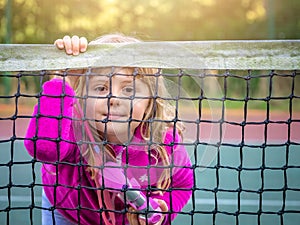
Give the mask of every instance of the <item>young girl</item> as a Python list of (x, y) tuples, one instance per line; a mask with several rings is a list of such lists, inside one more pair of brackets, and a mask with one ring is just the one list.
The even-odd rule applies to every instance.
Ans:
[[(54, 78), (43, 85), (43, 92), (36, 106), (26, 134), (25, 145), (30, 155), (43, 162), (42, 172), (43, 190), (42, 207), (42, 225), (55, 224), (62, 225), (81, 224), (86, 225), (103, 224), (107, 225), (116, 224), (129, 224), (133, 225), (144, 224), (169, 224), (187, 203), (191, 195), (193, 186), (193, 172), (189, 158), (184, 146), (180, 144), (182, 131), (178, 121), (174, 120), (175, 108), (164, 99), (167, 95), (163, 78), (157, 69), (137, 68), (91, 68), (93, 69), (74, 70), (69, 73), (57, 74)], [(145, 196), (152, 199), (158, 204), (157, 212), (162, 215), (157, 222), (149, 221), (147, 216), (141, 216), (139, 211), (130, 206), (126, 198), (126, 185), (118, 189), (107, 184), (122, 182), (115, 178), (115, 174), (106, 172), (107, 166), (110, 161), (110, 165), (119, 165), (127, 179), (134, 182), (134, 187), (140, 189)], [(62, 39), (58, 39), (54, 44), (60, 49), (65, 49), (67, 54), (77, 55), (87, 50), (87, 39), (75, 36), (71, 38), (67, 36)], [(138, 42), (137, 39), (117, 34), (104, 36), (91, 43)], [(113, 171), (120, 172), (116, 168), (110, 168), (109, 172)]]

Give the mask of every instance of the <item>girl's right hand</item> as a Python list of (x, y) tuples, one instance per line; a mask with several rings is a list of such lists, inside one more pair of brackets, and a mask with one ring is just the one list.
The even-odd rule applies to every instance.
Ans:
[[(148, 225), (146, 224), (153, 225), (161, 225), (164, 221), (165, 215), (164, 213), (160, 220), (160, 221), (156, 222), (158, 223), (153, 224), (147, 221), (140, 219), (138, 215), (136, 210), (132, 207), (129, 207), (129, 211), (127, 215), (127, 218), (130, 225)], [(155, 200), (160, 206), (162, 212), (168, 212), (168, 207), (165, 201), (164, 200), (156, 199)]]
[(64, 49), (67, 54), (70, 55), (79, 55), (79, 53), (85, 52), (87, 49), (88, 42), (86, 38), (84, 37), (79, 37), (75, 35), (76, 36), (69, 37), (71, 36), (64, 36), (63, 39), (57, 39), (54, 43), (54, 44), (58, 49), (62, 50)]

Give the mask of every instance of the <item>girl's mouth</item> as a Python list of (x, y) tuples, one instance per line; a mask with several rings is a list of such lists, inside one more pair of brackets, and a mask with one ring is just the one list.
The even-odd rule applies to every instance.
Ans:
[(115, 113), (111, 113), (109, 114), (104, 114), (105, 117), (109, 119), (114, 120), (124, 117), (126, 116), (121, 114)]

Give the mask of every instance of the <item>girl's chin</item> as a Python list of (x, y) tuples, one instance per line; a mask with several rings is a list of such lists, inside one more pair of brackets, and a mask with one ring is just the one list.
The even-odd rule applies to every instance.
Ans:
[(107, 126), (106, 129), (100, 129), (100, 133), (102, 134), (103, 138), (108, 140), (110, 142), (117, 143), (121, 143), (128, 142), (132, 137), (132, 133), (129, 134), (128, 131), (128, 126), (126, 129), (122, 129), (117, 127), (110, 128), (112, 127)]

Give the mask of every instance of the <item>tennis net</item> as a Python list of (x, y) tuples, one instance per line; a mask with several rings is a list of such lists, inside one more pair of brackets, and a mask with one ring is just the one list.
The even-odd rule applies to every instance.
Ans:
[[(109, 74), (113, 74), (117, 67), (144, 68), (157, 68), (158, 72), (147, 76), (164, 77), (168, 96), (157, 96), (175, 107), (171, 123), (175, 125), (181, 123), (185, 126), (183, 144), (187, 150), (192, 162), (192, 168), (195, 180), (191, 199), (171, 224), (279, 224), (283, 225), (296, 224), (300, 217), (300, 81), (300, 41), (294, 40), (285, 41), (218, 41), (196, 42), (151, 42), (128, 44), (106, 44), (89, 46), (88, 52), (75, 57), (66, 55), (51, 45), (0, 45), (0, 111), (0, 146), (1, 152), (0, 169), (1, 173), (0, 190), (0, 224), (41, 224), (41, 210), (47, 210), (53, 212), (55, 208), (43, 208), (41, 204), (42, 188), (40, 169), (43, 162), (29, 156), (23, 145), (26, 130), (33, 106), (40, 101), (42, 85), (54, 76), (66, 77), (93, 76), (93, 68), (109, 68)], [(82, 68), (87, 68), (82, 74), (78, 70)], [(76, 207), (80, 214), (80, 207)], [(159, 120), (155, 122), (166, 122)]]

